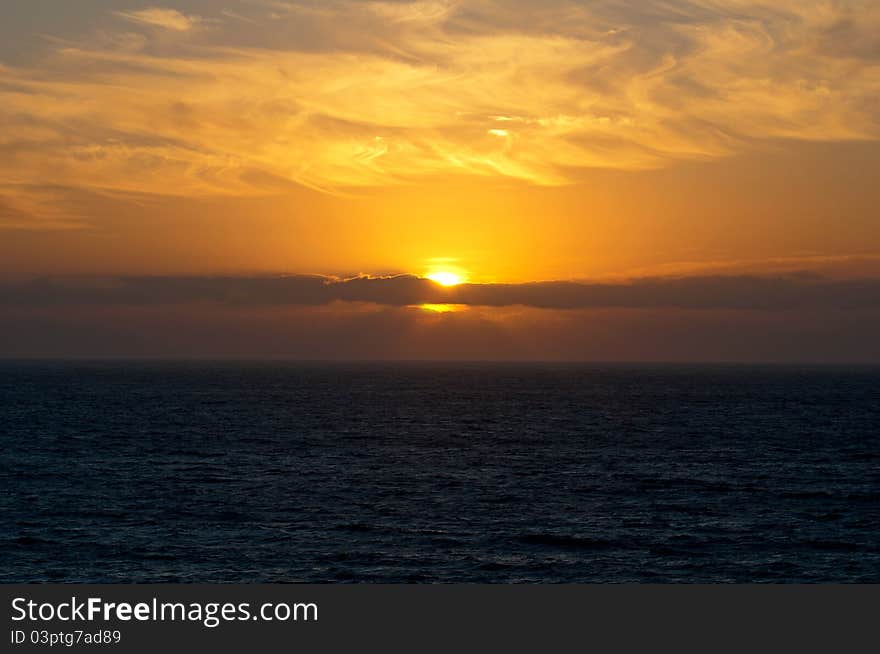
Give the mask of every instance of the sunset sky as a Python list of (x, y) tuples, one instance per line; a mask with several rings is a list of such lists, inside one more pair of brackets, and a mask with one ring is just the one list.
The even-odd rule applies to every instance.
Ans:
[(396, 0), (196, 0), (159, 3), (124, 0), (7, 0), (0, 11), (0, 357), (261, 357), (337, 359), (482, 359), (880, 362), (880, 4), (874, 0)]

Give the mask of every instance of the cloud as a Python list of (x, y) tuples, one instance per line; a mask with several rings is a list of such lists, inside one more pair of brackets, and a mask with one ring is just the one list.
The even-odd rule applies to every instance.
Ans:
[(197, 16), (187, 16), (176, 10), (172, 9), (153, 7), (134, 11), (115, 11), (115, 15), (132, 22), (147, 26), (164, 28), (172, 31), (185, 32), (190, 30), (202, 20)]
[(880, 363), (880, 310), (837, 311), (817, 309), (765, 311), (638, 309), (593, 309), (557, 311), (517, 308), (473, 309), (457, 313), (433, 314), (409, 308), (347, 303), (317, 306), (145, 305), (140, 306), (0, 307), (0, 357), (25, 358), (118, 357), (356, 360), (417, 360), (660, 361), (819, 362)]
[(681, 160), (710, 160), (753, 149), (770, 140), (848, 141), (880, 139), (880, 56), (875, 35), (880, 31), (880, 5), (870, 1), (649, 0), (637, 3), (542, 0), (450, 2), (243, 2), (211, 19), (213, 30), (191, 30), (201, 19), (168, 8), (116, 13), (137, 25), (177, 31), (181, 38), (166, 39), (148, 29), (144, 34), (102, 32), (87, 42), (67, 42), (28, 67), (0, 67), (0, 184), (48, 185), (179, 196), (248, 195), (278, 191), (279, 184), (296, 184), (331, 192), (458, 175), (513, 179), (542, 186), (578, 182), (590, 168), (633, 170), (660, 168)]
[(77, 210), (75, 201), (66, 189), (52, 186), (34, 187), (21, 184), (0, 185), (0, 229), (35, 230), (66, 230), (83, 228), (86, 223), (85, 216)]
[(55, 306), (147, 306), (215, 304), (233, 306), (322, 306), (334, 303), (364, 303), (396, 307), (430, 304), (448, 304), (478, 307), (521, 307), (562, 310), (594, 309), (779, 310), (808, 309), (836, 310), (880, 308), (880, 279), (832, 280), (808, 273), (772, 276), (704, 276), (666, 279), (650, 278), (621, 283), (601, 283), (558, 281), (515, 284), (464, 284), (454, 287), (441, 287), (429, 280), (409, 275), (382, 277), (363, 276), (346, 279), (309, 275), (274, 277), (86, 277), (46, 278), (0, 286), (0, 306), (15, 307)]

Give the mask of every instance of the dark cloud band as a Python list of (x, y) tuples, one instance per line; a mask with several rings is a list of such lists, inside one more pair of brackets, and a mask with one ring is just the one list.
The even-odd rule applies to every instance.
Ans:
[(264, 306), (317, 306), (340, 302), (355, 302), (394, 306), (444, 303), (477, 306), (521, 306), (550, 309), (624, 308), (728, 309), (761, 310), (812, 308), (837, 309), (880, 308), (880, 279), (832, 280), (805, 273), (772, 277), (748, 276), (700, 276), (680, 278), (645, 278), (622, 283), (597, 283), (560, 281), (508, 284), (464, 284), (454, 287), (442, 287), (429, 280), (409, 275), (341, 279), (311, 275), (244, 277), (201, 277), (197, 276), (70, 278), (48, 278), (0, 286), (0, 305), (8, 307), (69, 306), (147, 306), (209, 303), (214, 304)]

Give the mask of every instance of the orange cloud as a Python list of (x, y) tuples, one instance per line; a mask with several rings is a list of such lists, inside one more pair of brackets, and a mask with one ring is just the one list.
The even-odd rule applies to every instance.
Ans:
[[(0, 193), (26, 212), (46, 216), (40, 204), (19, 197), (21, 189), (55, 185), (99, 191), (193, 196), (263, 194), (296, 183), (332, 193), (355, 187), (392, 185), (452, 174), (513, 179), (544, 186), (577, 182), (589, 168), (649, 169), (688, 159), (709, 160), (747, 150), (768, 139), (832, 141), (880, 138), (880, 59), (872, 36), (880, 29), (880, 6), (870, 2), (720, 0), (712, 2), (579, 3), (534, 1), (421, 2), (247, 2), (212, 19), (212, 30), (192, 30), (202, 19), (159, 7), (115, 14), (147, 29), (145, 34), (109, 34), (78, 44), (67, 43), (28, 67), (0, 67)], [(149, 33), (156, 27), (180, 33), (172, 42)]]

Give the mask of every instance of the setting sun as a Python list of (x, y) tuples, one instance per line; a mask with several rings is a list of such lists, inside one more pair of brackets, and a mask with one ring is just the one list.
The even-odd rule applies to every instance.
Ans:
[(457, 273), (449, 271), (439, 271), (428, 274), (427, 278), (443, 286), (455, 286), (464, 282), (463, 277)]

